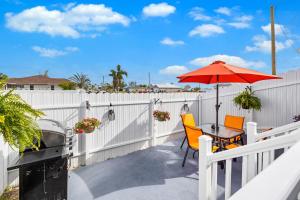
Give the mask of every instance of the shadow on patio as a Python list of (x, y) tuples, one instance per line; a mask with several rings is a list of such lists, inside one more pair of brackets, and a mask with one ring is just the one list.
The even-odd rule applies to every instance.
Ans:
[[(69, 186), (69, 200), (88, 200), (92, 199), (103, 200), (167, 200), (182, 200), (186, 199), (193, 200), (198, 200), (198, 166), (197, 164), (198, 158), (192, 159), (192, 154), (190, 154), (185, 167), (181, 168), (181, 164), (184, 154), (184, 150), (179, 149), (181, 139), (168, 142), (162, 145), (139, 151), (120, 157), (77, 169), (70, 173)], [(234, 193), (240, 186), (240, 176), (241, 164), (239, 160), (233, 164), (233, 174), (232, 181), (233, 185), (232, 189)], [(218, 188), (219, 198), (224, 195), (224, 172), (220, 171), (218, 179)]]

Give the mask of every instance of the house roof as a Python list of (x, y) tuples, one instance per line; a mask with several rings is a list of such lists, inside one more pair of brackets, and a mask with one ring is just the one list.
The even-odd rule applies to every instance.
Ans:
[(178, 86), (170, 83), (165, 83), (167, 84), (155, 84), (153, 85), (159, 88), (168, 89), (180, 89), (182, 88)]
[(18, 78), (9, 78), (8, 83), (9, 84), (18, 84), (22, 85), (27, 84), (44, 85), (57, 85), (63, 82), (69, 81), (69, 80), (62, 78), (52, 78), (42, 75), (35, 75), (37, 76), (33, 76)]

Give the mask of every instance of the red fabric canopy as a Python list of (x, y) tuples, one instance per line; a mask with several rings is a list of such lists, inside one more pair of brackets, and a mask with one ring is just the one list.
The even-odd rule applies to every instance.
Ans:
[(222, 61), (216, 61), (211, 64), (202, 68), (196, 70), (179, 76), (176, 78), (180, 78), (179, 82), (189, 82), (209, 84), (216, 83), (252, 83), (263, 80), (274, 79), (281, 79), (281, 77), (270, 75), (247, 69), (230, 65)]

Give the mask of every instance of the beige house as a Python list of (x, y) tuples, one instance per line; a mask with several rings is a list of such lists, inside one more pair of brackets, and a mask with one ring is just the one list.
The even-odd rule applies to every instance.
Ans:
[(182, 92), (183, 90), (182, 88), (174, 84), (168, 83), (164, 84), (156, 84), (152, 86), (152, 91), (155, 93), (163, 92), (166, 93), (178, 92)]
[(61, 78), (51, 78), (47, 76), (41, 75), (38, 75), (34, 76), (18, 78), (10, 78), (7, 83), (6, 88), (7, 89), (27, 90), (60, 90), (62, 89), (58, 86), (60, 83), (68, 81), (67, 79)]

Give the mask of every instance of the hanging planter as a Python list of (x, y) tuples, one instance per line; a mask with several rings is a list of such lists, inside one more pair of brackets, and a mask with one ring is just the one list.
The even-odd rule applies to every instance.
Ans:
[(92, 133), (98, 126), (99, 128), (100, 122), (98, 119), (94, 118), (86, 118), (84, 119), (83, 120), (76, 123), (74, 129), (75, 133), (79, 134), (88, 133)]
[(155, 110), (153, 113), (154, 118), (158, 121), (166, 121), (170, 120), (170, 113), (168, 112), (161, 111)]
[(233, 99), (234, 103), (241, 108), (247, 110), (253, 109), (254, 110), (260, 111), (262, 106), (261, 103), (260, 99), (254, 95), (254, 93), (251, 88), (252, 87), (247, 86), (244, 91), (243, 91), (237, 96)]
[(115, 113), (111, 103), (110, 103), (109, 107), (108, 116), (109, 121), (114, 121), (115, 119)]

